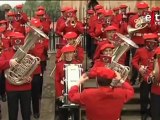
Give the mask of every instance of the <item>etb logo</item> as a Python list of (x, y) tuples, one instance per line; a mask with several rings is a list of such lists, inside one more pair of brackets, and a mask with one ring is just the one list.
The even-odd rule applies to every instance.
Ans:
[(160, 14), (155, 14), (154, 16), (150, 15), (146, 15), (145, 18), (146, 22), (150, 22), (153, 18), (153, 22), (154, 21), (156, 25), (160, 25)]

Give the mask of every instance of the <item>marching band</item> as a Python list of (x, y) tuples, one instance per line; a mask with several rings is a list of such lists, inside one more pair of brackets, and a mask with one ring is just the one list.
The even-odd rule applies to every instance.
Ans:
[[(82, 120), (80, 111), (81, 107), (84, 107), (86, 111), (86, 116), (88, 120), (121, 120), (121, 113), (124, 103), (125, 103), (134, 97), (134, 90), (133, 85), (135, 85), (138, 79), (140, 86), (140, 108), (141, 120), (146, 120), (150, 117), (154, 120), (160, 120), (160, 80), (159, 76), (160, 60), (160, 50), (159, 45), (160, 29), (160, 25), (156, 23), (155, 15), (160, 15), (160, 7), (154, 7), (150, 8), (147, 2), (139, 1), (136, 5), (137, 12), (133, 11), (128, 13), (128, 6), (123, 4), (112, 9), (105, 9), (103, 5), (101, 5), (96, 2), (88, 5), (88, 10), (86, 10), (86, 16), (82, 21), (77, 18), (77, 10), (69, 6), (61, 8), (61, 15), (56, 22), (55, 29), (56, 36), (59, 36), (59, 42), (56, 46), (55, 65), (50, 75), (55, 81), (56, 102), (55, 106), (56, 110), (56, 119), (61, 120)], [(23, 5), (15, 5), (16, 11), (13, 11), (6, 5), (4, 18), (0, 18), (0, 95), (3, 102), (7, 102), (9, 120), (17, 120), (19, 104), (20, 105), (22, 118), (24, 120), (31, 120), (31, 114), (36, 119), (40, 119), (40, 108), (42, 96), (43, 78), (46, 67), (48, 57), (47, 52), (49, 48), (50, 41), (48, 37), (51, 32), (51, 27), (52, 21), (44, 6), (38, 6), (33, 17), (30, 19), (23, 10)], [(96, 79), (97, 87), (85, 89), (83, 86), (84, 82), (94, 79)], [(85, 71), (82, 64), (85, 62), (85, 56), (91, 60), (91, 64), (89, 70)], [(147, 15), (153, 17), (149, 22), (146, 18)], [(0, 118), (3, 120), (3, 114)], [(85, 37), (85, 42), (83, 41)]]

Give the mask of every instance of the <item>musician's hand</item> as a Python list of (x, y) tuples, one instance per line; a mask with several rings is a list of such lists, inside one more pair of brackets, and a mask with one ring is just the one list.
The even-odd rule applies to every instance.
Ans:
[(89, 78), (86, 73), (83, 73), (82, 76), (81, 75), (79, 82), (78, 80), (78, 85), (82, 84), (83, 83), (87, 80), (89, 79)]
[(9, 61), (9, 65), (12, 67), (13, 67), (19, 64), (17, 62), (16, 60), (18, 59), (12, 59)]
[(116, 75), (117, 76), (113, 79), (120, 81), (118, 80), (121, 80), (121, 76), (119, 72), (115, 71)]
[(60, 96), (57, 98), (61, 101), (63, 101), (64, 100), (64, 96)]
[(142, 65), (141, 65), (139, 69), (140, 74), (143, 75), (146, 71), (146, 67)]

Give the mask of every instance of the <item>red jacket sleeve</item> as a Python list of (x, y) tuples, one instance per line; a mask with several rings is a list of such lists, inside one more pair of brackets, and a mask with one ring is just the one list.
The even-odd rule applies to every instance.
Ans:
[(10, 61), (6, 59), (5, 55), (6, 53), (5, 52), (3, 53), (2, 54), (0, 58), (0, 70), (4, 70), (9, 68), (10, 67), (9, 62)]
[(80, 34), (82, 34), (84, 32), (84, 28), (83, 24), (79, 21), (78, 21), (75, 27), (77, 29)]
[(56, 95), (57, 97), (62, 96), (63, 85), (61, 84), (61, 80), (64, 79), (60, 76), (62, 76), (59, 69), (59, 65), (58, 64), (60, 63), (57, 63), (55, 73), (55, 83)]
[(85, 100), (85, 98), (84, 95), (85, 97), (84, 91), (81, 93), (79, 93), (79, 87), (75, 85), (76, 86), (71, 87), (71, 88), (68, 95), (69, 99), (71, 102), (83, 105), (85, 105), (85, 101), (84, 103)]
[(84, 49), (81, 47), (76, 48), (78, 49), (78, 59), (82, 64), (84, 60)]
[(132, 86), (127, 82), (124, 82), (121, 87), (115, 88), (113, 88), (115, 95), (115, 97), (120, 96), (122, 96), (124, 101), (123, 102), (125, 103), (131, 99), (132, 97), (133, 99), (134, 94), (134, 90)]
[(138, 48), (131, 62), (134, 67), (138, 70), (139, 70), (140, 66), (139, 68), (139, 64), (140, 56)]

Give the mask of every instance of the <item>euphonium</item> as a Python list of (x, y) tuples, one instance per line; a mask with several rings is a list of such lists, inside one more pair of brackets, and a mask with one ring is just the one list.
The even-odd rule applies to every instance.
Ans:
[(18, 49), (13, 57), (18, 63), (19, 64), (14, 67), (11, 67), (5, 71), (5, 76), (7, 80), (9, 80), (10, 83), (14, 85), (20, 85), (24, 84), (28, 82), (30, 82), (31, 78), (30, 76), (32, 73), (37, 67), (37, 66), (40, 62), (40, 58), (36, 57), (32, 55), (28, 54), (27, 53), (34, 44), (39, 40), (43, 38), (47, 38), (48, 40), (48, 36), (46, 35), (41, 31), (37, 28), (29, 25), (32, 29), (28, 34), (25, 39), (25, 44), (21, 47)]
[(143, 29), (148, 26), (148, 20), (147, 22), (144, 16), (142, 16), (137, 19), (135, 19), (134, 23), (135, 21), (135, 28), (133, 28), (129, 26), (127, 28), (128, 33), (131, 34), (139, 30)]

